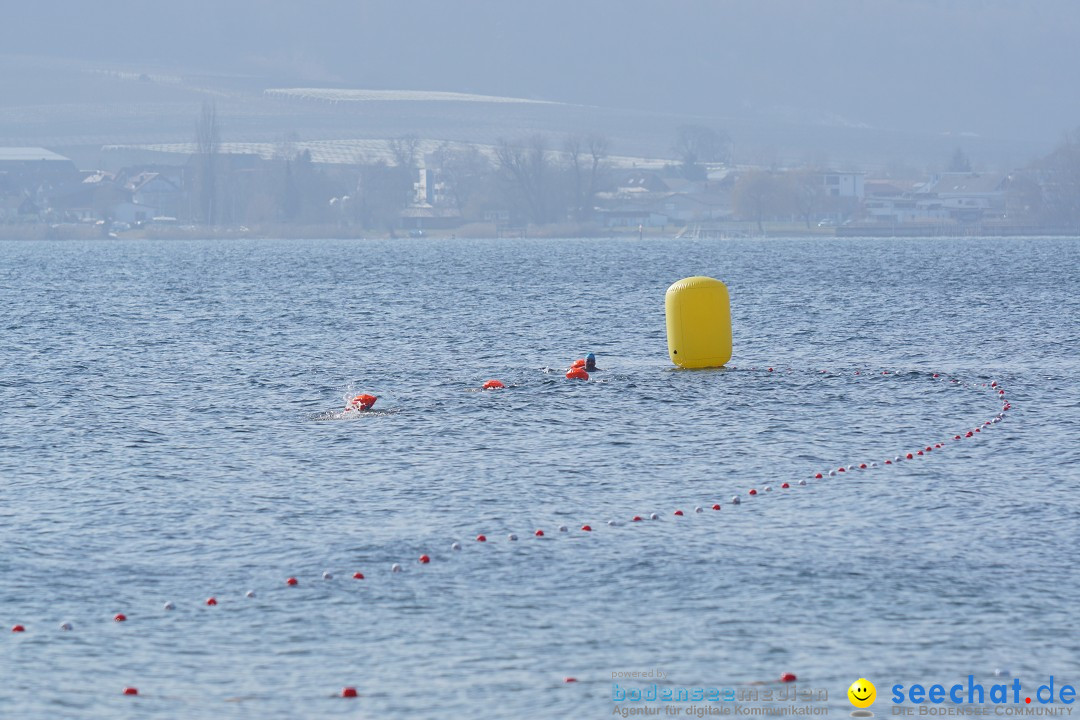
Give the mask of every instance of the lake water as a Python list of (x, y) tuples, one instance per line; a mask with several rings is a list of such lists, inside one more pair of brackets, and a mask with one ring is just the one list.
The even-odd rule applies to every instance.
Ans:
[[(348, 717), (601, 718), (612, 714), (612, 673), (660, 669), (674, 686), (741, 687), (794, 671), (801, 687), (827, 688), (831, 715), (847, 717), (847, 686), (862, 675), (878, 684), (878, 716), (888, 715), (891, 684), (994, 680), (994, 669), (1006, 669), (1032, 690), (1049, 677), (1080, 682), (1080, 579), (1072, 569), (1080, 546), (1080, 240), (972, 239), (878, 239), (374, 241), (0, 242), (0, 716), (17, 718)], [(670, 282), (699, 273), (724, 279), (732, 296), (736, 370), (680, 372), (667, 361), (662, 297)], [(913, 461), (814, 480), (814, 472), (892, 457), (970, 430), (1001, 411), (991, 380), (1005, 388), (1012, 408), (1000, 424)], [(566, 365), (593, 350), (602, 369), (588, 383), (563, 379)], [(335, 420), (348, 395), (378, 394), (375, 412)], [(490, 377), (506, 382), (505, 391), (475, 392)], [(356, 700), (337, 697), (344, 685), (358, 688)]]

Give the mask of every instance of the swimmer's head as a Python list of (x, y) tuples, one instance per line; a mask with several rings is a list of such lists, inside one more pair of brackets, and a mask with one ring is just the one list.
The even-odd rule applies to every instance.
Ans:
[(587, 370), (592, 370), (596, 369), (596, 359), (595, 354), (590, 352), (586, 355), (585, 362), (585, 366)]
[(586, 358), (585, 358), (587, 362), (595, 362), (596, 359), (595, 354), (590, 352), (586, 356)]

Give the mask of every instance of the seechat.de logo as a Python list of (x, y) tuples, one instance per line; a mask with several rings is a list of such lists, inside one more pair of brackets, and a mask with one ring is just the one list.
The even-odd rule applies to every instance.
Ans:
[(873, 683), (864, 678), (858, 678), (848, 689), (848, 698), (851, 703), (857, 710), (850, 714), (854, 717), (873, 717), (872, 711), (866, 710), (876, 701), (876, 688)]

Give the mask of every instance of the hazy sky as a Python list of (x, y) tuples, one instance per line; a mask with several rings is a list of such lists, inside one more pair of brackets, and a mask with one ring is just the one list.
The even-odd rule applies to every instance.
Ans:
[(187, 0), (180, 2), (1, 0), (0, 52), (68, 57), (267, 77), (275, 84), (328, 84), (352, 87), (454, 90), (723, 117), (762, 112), (830, 116), (838, 121), (938, 133), (963, 133), (1051, 142), (1080, 124), (1080, 99), (1075, 90), (1080, 61), (1080, 3), (1073, 0), (781, 0), (705, 1), (547, 0), (543, 2), (418, 0), (390, 2), (267, 0)]

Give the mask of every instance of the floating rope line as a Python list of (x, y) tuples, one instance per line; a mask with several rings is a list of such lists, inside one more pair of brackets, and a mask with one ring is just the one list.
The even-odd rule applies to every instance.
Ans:
[[(948, 444), (974, 438), (1005, 420), (1012, 406), (1005, 396), (1005, 391), (997, 381), (986, 383), (965, 383), (956, 378), (949, 378), (933, 372), (930, 378), (963, 388), (989, 391), (1001, 402), (1000, 410), (993, 416), (980, 422), (973, 427), (954, 432), (950, 437), (917, 444), (912, 450), (892, 456), (833, 467), (812, 473), (809, 478), (792, 479), (781, 483), (778, 488), (785, 490), (808, 486), (808, 480), (822, 480), (844, 474), (871, 471), (927, 457), (946, 448)], [(630, 524), (659, 520), (658, 512), (635, 514), (629, 518)], [(745, 493), (755, 499), (774, 492), (771, 485), (764, 485), (759, 489), (751, 486)], [(436, 562), (439, 557), (426, 553), (420, 555), (411, 565), (426, 565)], [(538, 538), (557, 538), (558, 534), (549, 536), (541, 527), (523, 533)], [(355, 687), (348, 686), (341, 690), (340, 696), (348, 698), (359, 697)], [(289, 576), (282, 581), (284, 586), (295, 587), (301, 584), (297, 576)], [(26, 624), (16, 624), (11, 627), (11, 633), (28, 634)], [(404, 569), (401, 563), (395, 562), (389, 565), (388, 573), (402, 573)], [(210, 607), (219, 606), (217, 596), (209, 596), (202, 604)], [(116, 613), (111, 619), (115, 622), (130, 622), (124, 613)], [(594, 533), (593, 526), (587, 523), (580, 526), (578, 533)], [(740, 495), (733, 495), (728, 505), (737, 506), (744, 503)], [(462, 542), (456, 541), (450, 545), (451, 554), (462, 551)], [(367, 576), (362, 571), (354, 571), (351, 576), (356, 581), (366, 580)], [(72, 623), (66, 621), (58, 624), (61, 631), (74, 631)], [(173, 611), (177, 606), (173, 601), (166, 601), (162, 607), (163, 611)], [(139, 691), (133, 687), (124, 687), (123, 695), (138, 695)], [(780, 676), (780, 682), (790, 682), (795, 676), (789, 672)], [(491, 542), (486, 534), (475, 535), (475, 542)], [(332, 581), (334, 577), (330, 571), (324, 571), (321, 576), (323, 581)], [(879, 374), (886, 376), (897, 376), (902, 373), (882, 369)], [(571, 532), (565, 524), (556, 527), (559, 534), (567, 534)], [(514, 532), (506, 536), (506, 542), (517, 542), (519, 538)], [(242, 594), (247, 598), (256, 598), (256, 592), (250, 588)], [(675, 517), (686, 517), (684, 510), (677, 508), (671, 514)], [(723, 507), (720, 502), (713, 502), (709, 507), (714, 511), (720, 511)], [(693, 507), (693, 514), (704, 514), (704, 506), (698, 505)], [(854, 375), (874, 375), (873, 371), (855, 370)], [(577, 678), (567, 677), (563, 682), (575, 684)], [(776, 372), (772, 366), (760, 370), (767, 373)], [(621, 523), (608, 519), (607, 526), (616, 526)], [(751, 367), (747, 371), (757, 372), (759, 368)], [(820, 374), (829, 374), (828, 370), (822, 370)]]

